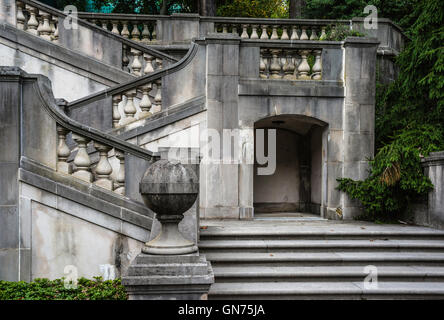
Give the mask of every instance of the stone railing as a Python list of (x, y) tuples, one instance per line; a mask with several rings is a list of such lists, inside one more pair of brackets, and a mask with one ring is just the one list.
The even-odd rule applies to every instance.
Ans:
[(43, 39), (57, 43), (59, 35), (58, 28), (58, 21), (59, 15), (54, 15), (43, 9), (38, 5), (34, 4), (30, 4), (20, 1), (16, 1), (16, 27), (21, 30), (24, 30), (30, 33)]
[[(43, 108), (42, 112), (46, 112), (55, 122), (54, 133), (57, 137), (56, 142), (56, 171), (93, 184), (121, 195), (128, 196), (126, 190), (128, 181), (144, 174), (134, 169), (135, 162), (137, 169), (142, 161), (145, 167), (160, 158), (151, 152), (116, 138), (115, 137), (79, 123), (65, 115), (57, 106), (45, 78), (38, 76), (35, 82), (35, 92), (39, 93), (39, 103)], [(127, 157), (132, 159), (126, 165)], [(126, 174), (126, 168), (130, 173)]]
[[(51, 7), (45, 5), (36, 1), (24, 0), (16, 1), (16, 27), (41, 38), (68, 47), (73, 46), (73, 49), (101, 46), (100, 50), (96, 48), (96, 51), (101, 52), (99, 57), (93, 56), (96, 58), (101, 58), (105, 60), (111, 60), (115, 50), (112, 46), (116, 41), (121, 43), (121, 56), (120, 61), (105, 61), (114, 65), (120, 65), (122, 69), (136, 76), (140, 76), (162, 68), (163, 62), (173, 63), (178, 60), (175, 58), (131, 40), (136, 40), (136, 37), (132, 36), (126, 24), (123, 25), (123, 29), (118, 33), (116, 23), (110, 33), (95, 25), (80, 19), (74, 21), (79, 25), (77, 30), (64, 29), (63, 24), (63, 20), (67, 17), (64, 13)], [(151, 32), (145, 22), (146, 30), (142, 29), (141, 38), (137, 41), (145, 43), (155, 37), (155, 25)], [(112, 38), (105, 40), (97, 39), (97, 43), (81, 43), (91, 38), (91, 32), (95, 33), (102, 34), (103, 38)], [(109, 54), (111, 59), (104, 58)], [(82, 40), (83, 33), (85, 40)], [(79, 33), (74, 36), (74, 32)], [(98, 55), (94, 51), (93, 55)], [(77, 43), (73, 44), (74, 39)]]
[[(164, 77), (184, 68), (193, 58), (197, 51), (197, 45), (193, 44), (182, 60), (163, 69), (152, 72), (145, 71), (144, 73), (151, 73), (133, 81), (117, 86), (69, 103), (66, 107), (68, 115), (75, 118), (75, 110), (79, 108), (91, 106), (95, 109), (98, 104), (101, 107), (110, 103), (109, 108), (112, 108), (112, 128), (117, 128), (125, 126), (131, 123), (148, 117), (162, 111), (162, 83)], [(149, 59), (145, 68), (151, 68), (151, 62)]]
[(129, 14), (99, 13), (79, 12), (78, 17), (87, 21), (115, 34), (116, 34), (128, 39), (146, 44), (156, 43), (157, 39), (157, 21), (161, 16), (157, 15)]
[[(89, 183), (93, 182), (97, 186), (110, 190), (122, 195), (125, 195), (125, 156), (124, 152), (110, 145), (97, 142), (86, 136), (67, 129), (61, 125), (57, 125), (58, 144), (57, 151), (57, 172), (71, 175), (76, 178), (83, 180)], [(88, 146), (99, 154), (99, 159), (97, 163), (92, 162)], [(76, 148), (72, 149), (68, 148), (67, 139), (68, 134), (76, 144)], [(113, 158), (118, 164), (118, 170), (113, 169), (113, 167), (110, 163), (110, 158)], [(71, 153), (75, 153), (72, 163), (67, 160), (71, 157)]]
[[(318, 80), (322, 79), (322, 63), (321, 61), (322, 49), (313, 50), (307, 49), (296, 49), (262, 48), (261, 46), (260, 53), (260, 57), (259, 72), (260, 78), (266, 79), (303, 80)], [(308, 61), (310, 57), (313, 62), (311, 66)]]
[[(161, 76), (157, 76), (140, 86), (137, 86), (125, 92), (114, 94), (112, 97), (113, 109), (112, 113), (113, 121), (113, 128), (124, 126), (130, 123), (150, 116), (161, 111), (162, 107), (162, 87), (161, 89), (162, 80)], [(154, 88), (155, 95), (152, 94)]]
[(246, 39), (277, 40), (317, 40), (322, 39), (325, 37), (327, 25), (308, 25), (290, 24), (285, 20), (286, 24), (275, 24), (278, 22), (270, 21), (266, 21), (270, 19), (262, 19), (260, 25), (256, 22), (245, 23), (215, 22), (215, 27), (214, 32), (219, 33), (232, 33), (240, 35), (241, 38)]

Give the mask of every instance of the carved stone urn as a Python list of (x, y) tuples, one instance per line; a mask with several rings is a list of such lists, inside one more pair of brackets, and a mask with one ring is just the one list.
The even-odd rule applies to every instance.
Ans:
[(180, 232), (178, 226), (183, 218), (183, 214), (192, 207), (197, 198), (199, 188), (198, 179), (193, 170), (184, 166), (177, 161), (159, 160), (150, 166), (146, 171), (139, 185), (141, 195), (145, 203), (150, 209), (156, 213), (156, 217), (161, 225), (161, 230), (159, 235), (154, 239), (146, 243), (142, 250), (142, 253), (156, 255), (180, 255), (193, 253), (199, 251), (194, 242), (187, 240)]

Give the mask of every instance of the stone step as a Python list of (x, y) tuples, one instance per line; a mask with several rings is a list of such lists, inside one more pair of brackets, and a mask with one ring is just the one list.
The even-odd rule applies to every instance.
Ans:
[(444, 299), (444, 282), (379, 282), (377, 288), (373, 289), (366, 289), (363, 282), (343, 281), (345, 282), (263, 282), (237, 283), (216, 283), (211, 286), (208, 299), (395, 299)]
[(206, 240), (200, 241), (199, 246), (200, 250), (205, 253), (222, 252), (244, 252), (248, 253), (255, 252), (325, 252), (339, 251), (343, 252), (356, 251), (365, 252), (365, 251), (418, 252), (444, 252), (444, 240), (391, 240), (370, 239), (348, 240), (332, 239), (334, 240)]
[(376, 240), (430, 240), (444, 240), (444, 232), (435, 231), (431, 229), (429, 232), (423, 229), (417, 230), (389, 230), (371, 230), (361, 229), (363, 230), (333, 229), (330, 231), (323, 228), (320, 230), (287, 230), (279, 231), (271, 227), (267, 230), (261, 229), (219, 230), (200, 230), (200, 241), (213, 240), (256, 240), (258, 239), (267, 240), (354, 240), (371, 239)]
[[(262, 266), (235, 267), (213, 267), (215, 278), (217, 283), (228, 282), (275, 282), (281, 281), (286, 282), (307, 282), (356, 281), (363, 281), (370, 272), (361, 266), (352, 266), (330, 265), (328, 266), (322, 266), (298, 267), (300, 266), (288, 267)], [(444, 267), (416, 266), (379, 266), (376, 270), (376, 274), (378, 281), (439, 281), (444, 282)]]
[(267, 266), (271, 265), (276, 266), (300, 266), (337, 265), (355, 265), (359, 266), (374, 265), (378, 266), (389, 265), (402, 265), (406, 266), (417, 265), (425, 265), (444, 266), (444, 253), (437, 253), (433, 252), (421, 253), (417, 252), (413, 253), (409, 253), (399, 252), (394, 254), (393, 252), (301, 252), (297, 253), (287, 252), (263, 253), (252, 252), (247, 254), (235, 252), (225, 253), (214, 253), (208, 252), (206, 256), (213, 266)]

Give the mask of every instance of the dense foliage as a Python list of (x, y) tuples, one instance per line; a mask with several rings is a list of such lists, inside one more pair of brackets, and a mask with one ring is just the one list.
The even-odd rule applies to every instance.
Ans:
[(376, 7), (378, 11), (378, 16), (388, 18), (395, 22), (402, 27), (409, 27), (415, 18), (413, 14), (415, 8), (421, 0), (306, 0), (302, 12), (303, 18), (322, 19), (350, 19), (354, 17), (360, 17), (368, 15), (364, 12), (364, 8), (368, 5), (372, 5)]
[(373, 219), (389, 219), (409, 210), (411, 203), (423, 195), (433, 187), (430, 181), (423, 175), (419, 159), (433, 151), (444, 150), (444, 13), (442, 0), (421, 0), (413, 13), (418, 18), (409, 30), (411, 39), (406, 48), (398, 57), (399, 75), (396, 81), (386, 87), (379, 84), (376, 111), (376, 155), (371, 164), (371, 172), (369, 178), (363, 181), (353, 181), (349, 179), (340, 179), (339, 189), (348, 193), (351, 197), (361, 200), (366, 210), (366, 217)]
[(92, 280), (82, 278), (78, 279), (77, 288), (73, 289), (65, 288), (63, 279), (50, 280), (46, 279), (36, 279), (32, 282), (26, 282), (22, 281), (16, 282), (4, 281), (0, 280), (0, 300), (127, 300), (127, 295), (124, 288), (121, 284), (120, 279), (103, 281), (101, 277), (96, 277)]
[(320, 40), (327, 41), (342, 41), (346, 38), (350, 36), (351, 37), (362, 37), (366, 35), (358, 31), (352, 30), (351, 31), (349, 27), (342, 24), (337, 24), (339, 25), (330, 25), (327, 27), (325, 36), (321, 36)]
[(288, 18), (288, 5), (286, 1), (278, 0), (234, 0), (218, 7), (217, 12), (217, 16), (236, 17), (245, 17), (268, 18)]

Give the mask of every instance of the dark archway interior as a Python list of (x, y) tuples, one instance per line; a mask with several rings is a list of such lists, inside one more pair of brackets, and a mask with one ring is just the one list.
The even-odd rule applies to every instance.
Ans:
[[(255, 129), (272, 129), (276, 129), (276, 169), (272, 175), (259, 175), (257, 169), (267, 165), (259, 165), (255, 160), (254, 171), (254, 193), (253, 197), (255, 213), (275, 215), (285, 213), (308, 213), (319, 214), (321, 201), (322, 157), (322, 133), (326, 125), (324, 122), (306, 116), (290, 115), (279, 115), (260, 120), (255, 123)], [(265, 155), (268, 155), (268, 132), (265, 130)], [(257, 144), (255, 131), (255, 153)]]

